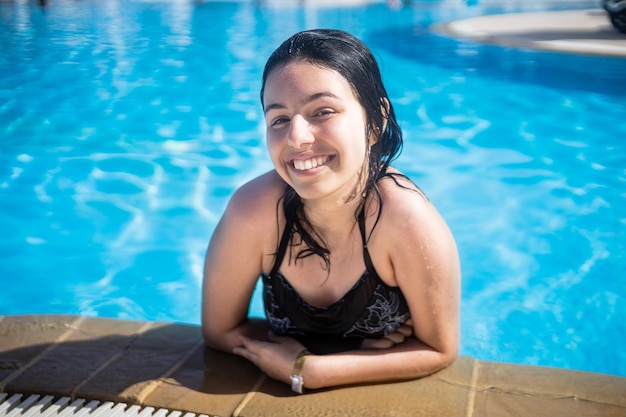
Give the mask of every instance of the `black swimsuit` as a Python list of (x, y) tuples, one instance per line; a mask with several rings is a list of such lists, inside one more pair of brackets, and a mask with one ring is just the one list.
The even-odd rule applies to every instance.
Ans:
[(274, 265), (270, 273), (262, 275), (265, 310), (269, 325), (274, 333), (294, 337), (314, 353), (328, 353), (356, 349), (364, 338), (381, 338), (396, 331), (410, 317), (408, 305), (399, 287), (390, 287), (382, 281), (375, 270), (366, 246), (364, 217), (362, 211), (359, 215), (359, 227), (363, 243), (363, 254), (366, 270), (356, 283), (341, 299), (326, 307), (315, 307), (306, 302), (294, 289), (279, 270), (291, 240), (291, 222), (286, 224), (279, 246)]

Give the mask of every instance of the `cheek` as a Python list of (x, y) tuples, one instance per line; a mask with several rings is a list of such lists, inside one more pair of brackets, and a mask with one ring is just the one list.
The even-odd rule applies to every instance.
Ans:
[(276, 170), (280, 172), (284, 170), (282, 158), (282, 154), (284, 149), (283, 143), (285, 142), (278, 135), (268, 132), (266, 138), (266, 147), (271, 160)]
[(277, 153), (279, 148), (280, 142), (280, 141), (275, 133), (268, 129), (266, 132), (266, 147), (271, 157), (273, 158), (275, 153)]

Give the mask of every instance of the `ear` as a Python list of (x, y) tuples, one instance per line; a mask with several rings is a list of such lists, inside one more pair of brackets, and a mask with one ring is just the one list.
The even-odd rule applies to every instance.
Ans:
[(380, 99), (381, 103), (382, 127), (380, 130), (376, 127), (375, 131), (370, 140), (370, 145), (373, 145), (378, 142), (383, 133), (386, 130), (390, 108), (390, 104), (387, 98), (383, 97)]

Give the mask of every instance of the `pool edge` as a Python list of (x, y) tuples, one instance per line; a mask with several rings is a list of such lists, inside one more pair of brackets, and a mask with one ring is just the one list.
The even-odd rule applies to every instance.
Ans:
[(611, 24), (607, 14), (602, 8), (592, 9), (539, 12), (513, 13), (486, 15), (434, 24), (431, 30), (441, 35), (496, 45), (546, 51), (577, 54), (626, 58), (626, 34), (619, 33)]
[(267, 378), (253, 366), (240, 358), (206, 348), (203, 343), (199, 326), (158, 322), (146, 322), (67, 315), (23, 315), (19, 316), (0, 316), (0, 392), (49, 395), (104, 400), (221, 416), (294, 416), (332, 415), (457, 416), (522, 415), (544, 416), (565, 415), (599, 415), (626, 416), (626, 378), (596, 373), (482, 361), (463, 355), (450, 367), (429, 377), (411, 381), (345, 387), (310, 392), (301, 396), (293, 394), (286, 385)]

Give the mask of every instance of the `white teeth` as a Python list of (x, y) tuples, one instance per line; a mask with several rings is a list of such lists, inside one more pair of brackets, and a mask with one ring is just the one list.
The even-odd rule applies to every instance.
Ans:
[(320, 157), (315, 157), (305, 160), (294, 160), (293, 163), (295, 169), (300, 170), (309, 170), (317, 167), (324, 164), (329, 158), (324, 156), (318, 156)]

